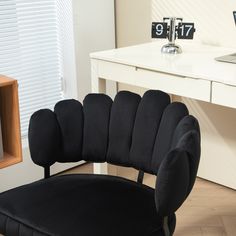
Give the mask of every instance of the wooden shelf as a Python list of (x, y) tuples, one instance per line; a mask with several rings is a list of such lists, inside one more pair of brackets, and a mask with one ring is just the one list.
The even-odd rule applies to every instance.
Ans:
[(18, 85), (17, 81), (7, 77), (0, 75), (0, 112), (2, 133), (4, 156), (2, 160), (0, 160), (0, 169), (18, 163), (22, 161), (22, 147), (21, 142), (20, 121), (19, 112), (18, 89)]

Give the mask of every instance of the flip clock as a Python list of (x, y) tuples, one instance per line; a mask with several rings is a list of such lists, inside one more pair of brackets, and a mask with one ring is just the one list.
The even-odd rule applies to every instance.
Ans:
[(164, 19), (163, 17), (163, 22), (153, 22), (152, 25), (152, 38), (168, 38), (169, 41), (168, 44), (164, 45), (161, 50), (164, 53), (175, 54), (182, 53), (182, 50), (180, 46), (175, 43), (176, 38), (181, 39), (193, 39), (195, 31), (194, 24), (195, 23), (184, 23), (182, 18), (171, 17), (169, 18), (165, 17)]

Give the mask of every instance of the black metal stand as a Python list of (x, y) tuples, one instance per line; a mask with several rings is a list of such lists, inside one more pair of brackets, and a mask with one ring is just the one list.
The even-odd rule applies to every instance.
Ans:
[(144, 172), (140, 170), (138, 174), (137, 182), (142, 184), (143, 183), (144, 173)]
[(163, 229), (165, 234), (165, 236), (172, 236), (169, 229), (168, 218), (168, 216), (164, 217), (163, 225)]
[(44, 177), (45, 179), (50, 178), (50, 166), (46, 166), (48, 167), (44, 167)]

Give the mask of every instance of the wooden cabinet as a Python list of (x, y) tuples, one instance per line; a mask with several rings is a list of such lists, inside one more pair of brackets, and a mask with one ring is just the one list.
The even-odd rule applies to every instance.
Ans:
[(18, 85), (17, 81), (4, 76), (0, 76), (0, 112), (2, 132), (3, 145), (4, 155), (3, 159), (0, 160), (0, 169), (20, 162), (22, 161), (22, 147), (21, 142), (20, 121), (19, 112), (18, 89)]

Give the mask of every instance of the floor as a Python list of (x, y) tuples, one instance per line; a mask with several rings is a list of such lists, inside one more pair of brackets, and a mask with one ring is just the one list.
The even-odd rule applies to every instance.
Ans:
[[(177, 212), (177, 227), (174, 235), (177, 236), (236, 236), (236, 191), (198, 178), (192, 192), (184, 204)], [(129, 168), (117, 167), (109, 165), (109, 174), (122, 176), (134, 180), (137, 178), (137, 171)], [(68, 171), (67, 173), (92, 173), (92, 164), (86, 164)], [(149, 175), (145, 175), (144, 183), (153, 187), (155, 182), (155, 177)]]

